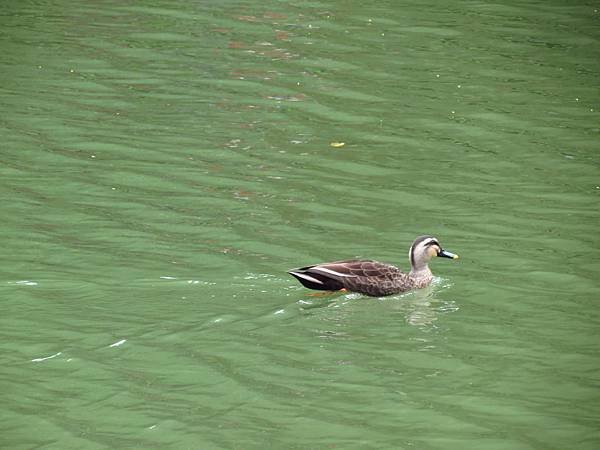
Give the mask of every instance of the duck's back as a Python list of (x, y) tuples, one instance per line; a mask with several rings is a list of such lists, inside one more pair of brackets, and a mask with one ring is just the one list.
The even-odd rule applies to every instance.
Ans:
[(351, 273), (356, 276), (343, 279), (346, 288), (352, 291), (359, 292), (371, 296), (383, 296), (390, 295), (409, 290), (413, 287), (412, 279), (398, 268), (392, 265), (372, 260), (356, 261), (352, 268)]

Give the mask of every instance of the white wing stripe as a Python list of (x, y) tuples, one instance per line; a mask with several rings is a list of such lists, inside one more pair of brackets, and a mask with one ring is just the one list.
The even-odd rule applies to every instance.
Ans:
[(329, 274), (341, 277), (356, 277), (356, 275), (346, 274), (341, 273), (327, 268), (321, 267), (315, 267), (311, 268), (311, 270), (316, 272), (320, 272), (325, 274)]
[(310, 282), (312, 282), (323, 285), (323, 282), (304, 273), (298, 272), (290, 272), (292, 273), (299, 277), (304, 279)]

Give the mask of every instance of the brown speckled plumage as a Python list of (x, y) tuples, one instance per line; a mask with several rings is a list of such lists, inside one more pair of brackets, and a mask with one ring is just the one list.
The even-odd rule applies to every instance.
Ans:
[(411, 263), (411, 271), (406, 273), (392, 265), (372, 260), (345, 260), (319, 264), (293, 269), (288, 272), (306, 287), (311, 289), (333, 291), (345, 289), (371, 296), (384, 296), (406, 291), (412, 289), (425, 287), (431, 283), (433, 276), (428, 266), (429, 259), (433, 256), (440, 256), (454, 259), (458, 256), (442, 249), (436, 238), (428, 235), (418, 237), (413, 243), (409, 252), (409, 259)]

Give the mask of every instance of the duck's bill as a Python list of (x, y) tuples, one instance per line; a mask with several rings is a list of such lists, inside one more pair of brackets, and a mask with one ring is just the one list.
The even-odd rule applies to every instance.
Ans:
[(445, 250), (441, 250), (438, 254), (437, 256), (439, 257), (443, 257), (453, 259), (458, 259), (459, 257), (458, 255)]

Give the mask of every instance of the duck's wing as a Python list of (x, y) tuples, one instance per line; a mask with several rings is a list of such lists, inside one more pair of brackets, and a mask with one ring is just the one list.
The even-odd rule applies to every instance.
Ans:
[(345, 288), (352, 291), (361, 292), (370, 295), (380, 295), (372, 293), (376, 286), (386, 284), (400, 276), (404, 275), (399, 269), (391, 265), (372, 260), (344, 260), (303, 267), (291, 270), (287, 272), (296, 278), (307, 288), (319, 290), (338, 290)]

